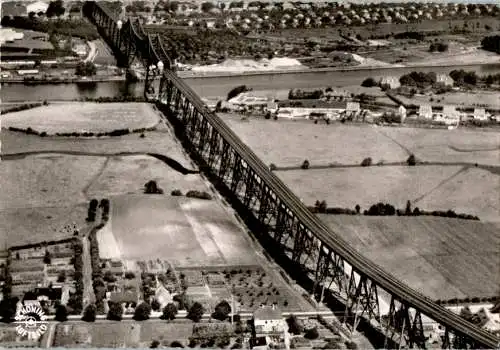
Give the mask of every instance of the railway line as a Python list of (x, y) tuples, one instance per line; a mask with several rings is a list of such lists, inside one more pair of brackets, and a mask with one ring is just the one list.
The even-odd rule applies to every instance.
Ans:
[[(395, 299), (429, 317), (457, 335), (469, 338), (468, 344), (473, 343), (482, 348), (497, 348), (500, 340), (486, 331), (478, 328), (459, 316), (438, 305), (428, 298), (412, 289), (385, 271), (358, 252), (311, 212), (307, 208), (299, 199), (256, 155), (217, 115), (209, 111), (200, 98), (189, 86), (170, 69), (170, 60), (161, 43), (161, 39), (158, 35), (154, 36), (148, 35), (141, 26), (128, 21), (128, 29), (130, 34), (127, 38), (129, 47), (133, 44), (139, 55), (146, 64), (161, 61), (166, 65), (161, 78), (174, 86), (199, 114), (192, 118), (204, 118), (255, 175), (279, 200), (280, 204), (295, 216), (302, 226), (312, 234), (316, 240), (342, 258), (360, 276), (365, 277), (390, 294)], [(116, 26), (116, 22), (109, 12), (101, 9), (107, 17), (104, 21), (108, 27)], [(120, 47), (122, 43), (115, 43), (115, 48)], [(177, 112), (182, 113), (181, 107)], [(129, 49), (126, 54), (130, 55)]]

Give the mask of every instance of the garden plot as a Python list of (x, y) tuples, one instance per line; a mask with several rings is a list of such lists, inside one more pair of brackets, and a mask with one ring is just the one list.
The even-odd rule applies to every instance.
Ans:
[(434, 299), (446, 299), (470, 297), (489, 297), (497, 293), (500, 282), (500, 272), (498, 264), (498, 257), (500, 253), (500, 226), (497, 224), (447, 218), (425, 217), (377, 217), (334, 215), (321, 214), (320, 217), (338, 234), (358, 251), (413, 288)]
[[(123, 259), (139, 260), (160, 258), (169, 260), (176, 266), (196, 266), (225, 265), (233, 263), (233, 257), (234, 251), (239, 252), (236, 263), (249, 265), (255, 262), (255, 254), (245, 233), (223, 207), (214, 201), (157, 195), (130, 195), (117, 197), (112, 199), (112, 231), (122, 255)], [(211, 228), (214, 224), (222, 231), (232, 235), (232, 246), (228, 245), (213, 234)]]
[(120, 322), (108, 322), (105, 324), (58, 324), (56, 330), (53, 347), (88, 347), (90, 346), (100, 348), (138, 347), (140, 343), (140, 339), (141, 325), (135, 322), (125, 321)]
[(380, 161), (389, 162), (399, 162), (407, 160), (408, 153), (387, 137), (378, 133), (376, 129), (370, 126), (358, 126), (335, 124), (328, 125), (322, 124), (315, 124), (311, 121), (291, 121), (256, 119), (248, 121), (243, 121), (233, 116), (221, 115), (225, 121), (231, 128), (260, 158), (266, 164), (274, 163), (278, 166), (300, 166), (304, 160), (308, 159), (311, 165), (348, 164), (360, 164), (365, 157), (372, 157), (374, 164)]
[(26, 110), (7, 114), (2, 117), (2, 127), (6, 128), (13, 127), (25, 129), (30, 128), (39, 132), (46, 132), (47, 134), (81, 132), (108, 132), (120, 129), (127, 129), (131, 130), (145, 128), (150, 128), (156, 126), (160, 119), (159, 114), (153, 110), (151, 105), (144, 103), (92, 103), (87, 102), (83, 103), (53, 104), (48, 106), (44, 106), (33, 110)]

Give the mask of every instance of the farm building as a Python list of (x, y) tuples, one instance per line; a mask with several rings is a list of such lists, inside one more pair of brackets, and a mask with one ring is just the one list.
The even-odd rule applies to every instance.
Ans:
[(487, 120), (488, 118), (488, 117), (484, 108), (476, 108), (475, 107), (473, 116), (475, 120)]
[(400, 87), (401, 85), (398, 78), (393, 76), (386, 76), (388, 77), (383, 77), (380, 82), (381, 85), (387, 85), (392, 89), (394, 89)]
[(445, 74), (438, 74), (436, 78), (436, 82), (444, 84), (446, 86), (453, 86), (454, 82), (454, 81), (449, 75)]
[(31, 12), (37, 13), (42, 12), (46, 12), (48, 8), (48, 3), (40, 1), (37, 1), (30, 4), (26, 5), (26, 12), (29, 14)]
[(430, 105), (424, 104), (426, 105), (420, 105), (419, 108), (418, 116), (421, 118), (428, 119), (432, 119), (433, 115), (432, 113), (432, 109), (431, 105)]
[(168, 303), (172, 302), (173, 298), (171, 294), (168, 291), (163, 285), (161, 285), (157, 288), (156, 289), (155, 294), (155, 298), (159, 303), (161, 306), (161, 308), (165, 307)]
[(255, 337), (254, 339), (256, 343), (260, 343), (265, 338), (265, 344), (288, 342), (288, 326), (286, 321), (282, 316), (281, 311), (274, 305), (271, 307), (264, 306), (254, 311), (253, 318)]
[(338, 118), (340, 114), (345, 111), (345, 107), (343, 108), (299, 108), (285, 107), (278, 109), (277, 114), (278, 118), (301, 119), (313, 119), (319, 115), (323, 115), (325, 118), (334, 119)]

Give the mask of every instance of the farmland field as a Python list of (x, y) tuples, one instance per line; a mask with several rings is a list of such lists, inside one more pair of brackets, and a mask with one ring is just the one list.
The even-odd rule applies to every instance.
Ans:
[(48, 134), (75, 132), (101, 132), (112, 131), (118, 129), (128, 129), (132, 130), (142, 128), (150, 128), (156, 126), (159, 121), (159, 115), (153, 109), (151, 105), (143, 103), (86, 103), (54, 104), (33, 109), (10, 113), (2, 116), (2, 127), (6, 128), (10, 127), (14, 127), (26, 129), (29, 127), (40, 132), (44, 131)]
[[(411, 98), (399, 95), (397, 96), (404, 102), (402, 103), (420, 105), (420, 104), (443, 105), (447, 104), (470, 107), (477, 105), (485, 105), (491, 108), (500, 109), (500, 98), (498, 93), (482, 91), (480, 92), (471, 91), (466, 93), (458, 92), (453, 92), (432, 96), (416, 95)], [(438, 104), (437, 100), (441, 101)], [(431, 98), (434, 101), (430, 101)]]
[(496, 223), (483, 223), (475, 221), (428, 217), (376, 217), (333, 215), (320, 214), (321, 219), (329, 225), (333, 231), (342, 234), (342, 238), (370, 259), (411, 287), (434, 299), (446, 299), (470, 297), (488, 297), (497, 294), (500, 283), (500, 267), (498, 258), (500, 254), (500, 225)]
[(315, 124), (311, 121), (279, 121), (259, 119), (255, 119), (244, 121), (237, 117), (222, 115), (223, 118), (237, 135), (267, 164), (273, 163), (279, 166), (300, 166), (304, 160), (308, 159), (311, 165), (326, 165), (334, 163), (343, 164), (360, 164), (364, 158), (371, 157), (375, 163), (380, 161), (391, 162), (404, 161), (408, 157), (407, 153), (388, 138), (378, 133), (376, 129), (368, 126), (355, 126)]
[(452, 209), (456, 211), (479, 216), (481, 220), (499, 221), (500, 201), (498, 197), (499, 189), (499, 183), (491, 180), (498, 176), (481, 169), (467, 169), (457, 166), (420, 166), (416, 167), (398, 166), (378, 167), (357, 168), (280, 171), (275, 173), (308, 205), (313, 205), (318, 200), (326, 200), (329, 207), (347, 207), (353, 209), (358, 203), (363, 211), (378, 202), (390, 203), (398, 208), (404, 208), (408, 199), (413, 205), (425, 210), (447, 210)]
[[(167, 259), (178, 266), (239, 265), (250, 265), (255, 263), (255, 254), (244, 232), (236, 222), (220, 204), (210, 201), (180, 197), (170, 197), (150, 195), (129, 195), (112, 198), (112, 213), (109, 224), (112, 229), (98, 232), (98, 238), (100, 242), (116, 242), (118, 251), (123, 259), (149, 259), (160, 258)], [(113, 238), (101, 236), (112, 234)]]

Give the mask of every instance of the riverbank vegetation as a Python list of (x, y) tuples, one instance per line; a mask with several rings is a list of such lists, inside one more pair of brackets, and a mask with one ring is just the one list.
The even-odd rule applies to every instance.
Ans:
[(17, 112), (34, 108), (42, 106), (47, 106), (48, 102), (47, 101), (43, 101), (43, 102), (30, 103), (24, 104), (19, 104), (11, 106), (4, 106), (0, 111), (0, 115), (4, 114), (9, 113)]

